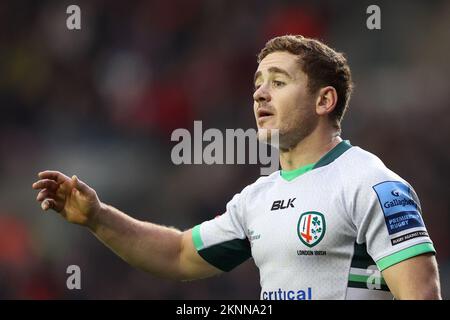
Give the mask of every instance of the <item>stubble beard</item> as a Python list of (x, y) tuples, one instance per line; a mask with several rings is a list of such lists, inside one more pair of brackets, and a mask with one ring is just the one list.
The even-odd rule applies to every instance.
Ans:
[(286, 152), (293, 149), (295, 147), (315, 130), (318, 124), (319, 118), (311, 111), (306, 113), (298, 120), (293, 121), (299, 123), (292, 123), (285, 129), (281, 129), (279, 133), (279, 148), (281, 152)]
[(315, 129), (317, 127), (319, 118), (315, 114), (311, 113), (306, 113), (301, 120), (298, 121), (299, 124), (295, 124), (295, 123), (288, 125), (288, 128), (276, 129), (258, 129), (258, 140), (262, 143), (270, 145), (278, 149), (282, 152), (286, 152), (292, 149), (299, 143), (311, 134)]

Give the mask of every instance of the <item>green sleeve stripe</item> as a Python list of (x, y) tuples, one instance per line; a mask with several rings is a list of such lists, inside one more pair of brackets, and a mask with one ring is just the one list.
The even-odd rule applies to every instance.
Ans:
[(432, 244), (430, 243), (421, 243), (423, 244), (418, 244), (395, 253), (381, 259), (376, 262), (376, 263), (381, 272), (382, 271), (387, 268), (400, 262), (410, 258), (424, 253), (431, 252), (436, 252)]
[[(360, 282), (367, 283), (367, 280), (368, 282), (370, 276), (360, 275), (350, 274), (349, 277), (349, 281)], [(381, 284), (386, 285), (384, 278), (380, 277), (372, 277), (371, 282), (376, 281), (374, 280), (379, 280)]]
[(200, 256), (206, 261), (220, 270), (228, 272), (236, 267), (251, 257), (251, 248), (248, 239), (235, 239), (213, 245), (206, 248), (202, 240), (200, 233), (200, 225), (196, 225), (192, 230), (192, 239), (195, 247)]
[(203, 242), (201, 238), (200, 231), (200, 225), (196, 225), (192, 230), (192, 237), (194, 245), (197, 250), (197, 251), (201, 250), (204, 246)]

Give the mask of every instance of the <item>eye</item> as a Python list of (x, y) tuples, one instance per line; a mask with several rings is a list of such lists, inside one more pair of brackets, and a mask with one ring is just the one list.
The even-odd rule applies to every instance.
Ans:
[(281, 81), (273, 80), (272, 83), (274, 87), (281, 87), (285, 85), (285, 83)]
[(255, 84), (254, 87), (254, 91), (257, 91), (261, 86), (261, 84)]

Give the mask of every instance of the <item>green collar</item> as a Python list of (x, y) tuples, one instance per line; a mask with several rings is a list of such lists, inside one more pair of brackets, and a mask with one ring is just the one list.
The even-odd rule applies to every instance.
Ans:
[(315, 164), (313, 163), (314, 164), (309, 164), (293, 170), (288, 171), (284, 170), (281, 170), (281, 174), (282, 178), (288, 181), (290, 181), (303, 174), (313, 169), (313, 168)]
[(287, 171), (282, 169), (280, 172), (282, 178), (288, 181), (291, 181), (301, 175), (311, 170), (319, 168), (328, 165), (340, 156), (346, 151), (352, 147), (349, 140), (343, 140), (331, 150), (320, 159), (317, 163), (309, 164), (293, 170)]

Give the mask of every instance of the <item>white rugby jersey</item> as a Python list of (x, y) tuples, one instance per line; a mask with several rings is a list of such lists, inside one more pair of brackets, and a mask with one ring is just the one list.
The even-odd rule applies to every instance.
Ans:
[(224, 271), (229, 271), (249, 258), (253, 258), (260, 272), (261, 299), (277, 300), (346, 299), (393, 299), (380, 271), (409, 258), (428, 252), (436, 252), (427, 233), (421, 214), (420, 202), (412, 187), (404, 180), (385, 166), (376, 156), (358, 147), (352, 146), (344, 140), (314, 164), (288, 172), (278, 171), (266, 177), (262, 177), (235, 195), (227, 205), (225, 213), (214, 219), (202, 223), (193, 228), (193, 241), (198, 252), (207, 262)]

